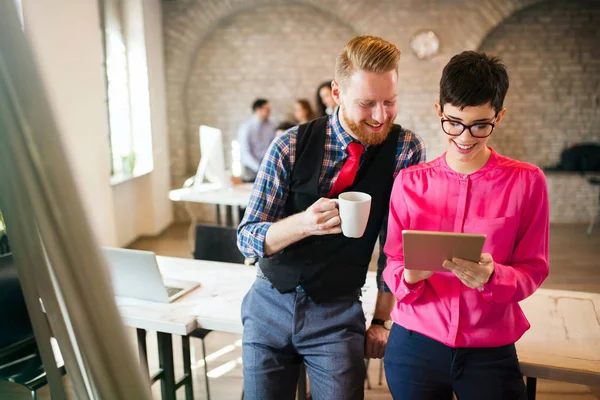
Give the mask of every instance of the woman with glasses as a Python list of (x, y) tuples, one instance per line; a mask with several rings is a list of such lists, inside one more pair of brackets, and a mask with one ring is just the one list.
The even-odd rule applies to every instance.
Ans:
[[(388, 384), (395, 399), (452, 399), (453, 391), (460, 400), (479, 399), (517, 400), (527, 398), (514, 344), (530, 326), (518, 303), (535, 292), (549, 274), (548, 254), (549, 210), (546, 179), (539, 168), (501, 155), (488, 146), (488, 141), (505, 116), (504, 100), (509, 84), (506, 68), (499, 59), (474, 52), (464, 52), (453, 57), (444, 69), (440, 84), (440, 100), (436, 107), (441, 126), (441, 132), (447, 143), (447, 151), (437, 159), (401, 171), (395, 182), (391, 198), (387, 241), (384, 249), (388, 259), (384, 277), (397, 301), (391, 315), (393, 322), (385, 354), (385, 368)], [(408, 270), (404, 268), (402, 229), (475, 233), (488, 235), (479, 263), (454, 258), (443, 262), (444, 272)]]

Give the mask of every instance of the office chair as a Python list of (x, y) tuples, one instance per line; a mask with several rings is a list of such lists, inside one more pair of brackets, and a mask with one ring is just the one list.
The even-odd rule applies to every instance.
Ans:
[(8, 236), (5, 232), (0, 230), (0, 256), (6, 254), (10, 253), (10, 247), (8, 241)]
[(194, 254), (194, 258), (203, 260), (245, 264), (245, 258), (240, 252), (237, 247), (237, 233), (235, 228), (222, 226), (201, 224), (196, 224), (196, 232)]
[[(591, 235), (593, 229), (596, 223), (597, 218), (600, 213), (600, 191), (599, 193), (598, 202), (596, 206), (596, 210), (594, 210), (588, 226), (587, 233), (587, 235)], [(600, 178), (598, 177), (588, 177), (587, 179), (589, 184), (592, 186), (600, 186)]]
[[(17, 270), (13, 260), (13, 256), (9, 253), (0, 257), (0, 307), (3, 311), (0, 315), (0, 366), (0, 379), (12, 382), (25, 387), (30, 391), (33, 400), (37, 398), (36, 391), (47, 384), (46, 374), (34, 334), (17, 274)], [(60, 374), (64, 375), (66, 371), (63, 364), (59, 369)]]

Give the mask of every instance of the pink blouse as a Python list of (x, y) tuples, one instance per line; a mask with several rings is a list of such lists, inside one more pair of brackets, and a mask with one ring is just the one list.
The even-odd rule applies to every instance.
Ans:
[[(384, 278), (398, 302), (391, 314), (393, 321), (407, 329), (418, 332), (451, 347), (496, 347), (516, 342), (530, 326), (518, 303), (532, 294), (548, 276), (549, 208), (546, 180), (543, 172), (538, 167), (502, 156), (493, 151), (484, 168), (470, 175), (462, 175), (452, 170), (445, 161), (445, 154), (432, 161), (402, 170), (395, 181), (391, 196), (388, 233), (384, 250), (388, 258)], [(429, 278), (408, 287), (403, 278), (404, 265), (402, 235), (402, 229), (475, 233), (482, 233), (488, 235), (482, 252), (491, 254), (494, 260), (494, 273), (482, 291), (468, 288), (451, 272), (436, 272)]]

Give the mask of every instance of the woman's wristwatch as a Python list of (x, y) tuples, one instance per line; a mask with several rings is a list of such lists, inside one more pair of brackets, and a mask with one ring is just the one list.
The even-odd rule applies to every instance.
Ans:
[(385, 329), (390, 330), (391, 330), (392, 325), (392, 321), (390, 320), (385, 320), (381, 319), (373, 318), (371, 322), (372, 325), (379, 325), (384, 327)]

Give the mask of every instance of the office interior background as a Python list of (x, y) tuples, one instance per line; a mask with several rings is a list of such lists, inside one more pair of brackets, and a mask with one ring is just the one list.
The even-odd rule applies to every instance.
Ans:
[[(154, 252), (190, 258), (185, 235), (189, 217), (182, 204), (172, 202), (167, 195), (195, 174), (202, 155), (197, 129), (204, 124), (222, 130), (225, 165), (230, 169), (234, 160), (237, 129), (251, 114), (251, 102), (258, 97), (270, 99), (273, 122), (290, 121), (294, 100), (307, 97), (314, 107), (318, 84), (332, 79), (336, 54), (351, 37), (363, 34), (378, 35), (397, 45), (402, 53), (399, 75), (399, 104), (396, 122), (420, 135), (426, 141), (428, 161), (444, 153), (445, 140), (435, 110), (442, 68), (452, 56), (464, 50), (478, 50), (502, 57), (509, 71), (510, 87), (505, 105), (508, 110), (502, 127), (494, 132), (491, 144), (499, 153), (545, 168), (549, 188), (552, 231), (562, 235), (553, 238), (568, 255), (563, 262), (566, 270), (571, 259), (597, 259), (600, 228), (587, 235), (588, 224), (597, 211), (600, 186), (590, 182), (590, 174), (558, 169), (564, 149), (580, 143), (600, 143), (600, 1), (594, 0), (101, 0), (21, 0), (23, 26), (37, 59), (68, 156), (68, 160), (94, 234), (100, 246), (143, 247), (152, 242)], [(594, 387), (548, 384), (541, 399), (599, 399), (599, 390)], [(238, 364), (227, 382), (213, 387), (213, 399), (238, 398), (241, 387), (241, 369)], [(600, 293), (600, 274), (596, 268), (576, 277), (562, 271), (557, 286), (586, 281), (585, 290)], [(192, 204), (201, 222), (215, 222), (214, 207)], [(239, 339), (227, 334), (208, 346), (215, 350)], [(564, 237), (576, 237), (583, 248), (574, 253)], [(376, 389), (375, 398), (389, 398), (384, 389)], [(197, 398), (205, 396), (200, 382)]]

